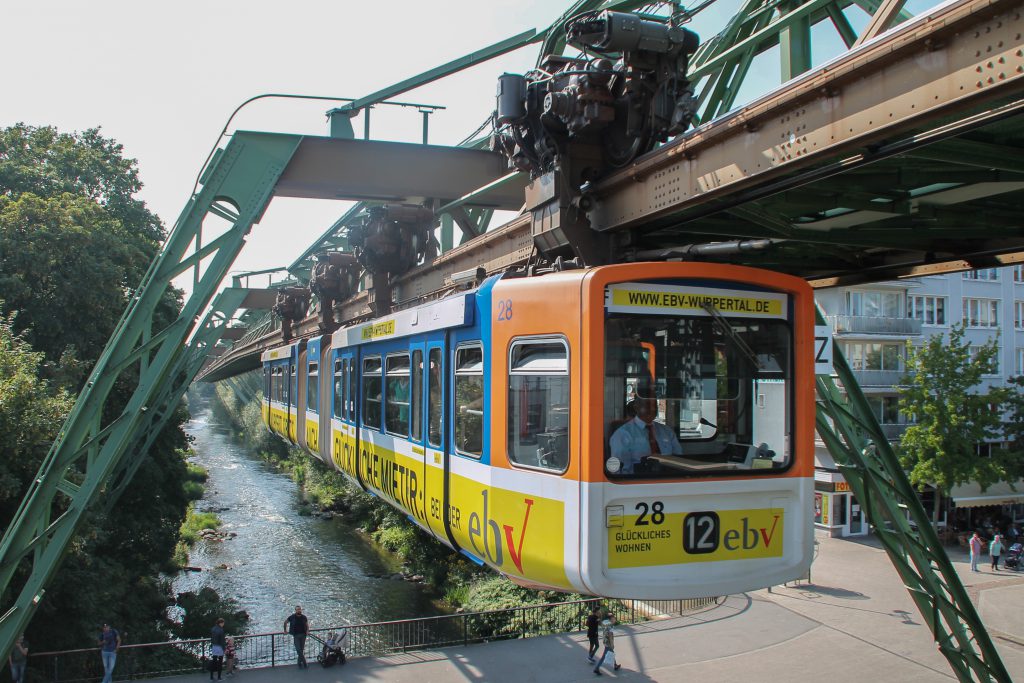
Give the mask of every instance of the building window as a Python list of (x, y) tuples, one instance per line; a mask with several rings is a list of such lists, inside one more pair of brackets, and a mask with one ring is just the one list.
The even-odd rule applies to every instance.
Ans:
[(1014, 318), (1015, 322), (1014, 325), (1016, 329), (1024, 329), (1024, 301), (1019, 300), (1014, 302)]
[(901, 294), (897, 292), (873, 291), (847, 291), (847, 313), (852, 316), (875, 317), (901, 317)]
[(874, 416), (878, 419), (880, 424), (904, 424), (909, 421), (899, 412), (897, 396), (873, 396), (869, 395), (866, 398)]
[(1020, 375), (1024, 375), (1024, 347), (1017, 347), (1015, 355), (1015, 374), (1019, 376)]
[(939, 296), (911, 295), (908, 299), (908, 317), (918, 320), (927, 325), (947, 325), (946, 314), (947, 298)]
[(475, 345), (456, 348), (455, 361), (455, 379), (454, 383), (455, 405), (454, 417), (455, 423), (455, 447), (458, 452), (479, 457), (482, 453), (484, 384), (483, 379), (483, 346)]
[(844, 354), (851, 369), (860, 371), (867, 370), (901, 371), (903, 367), (903, 359), (904, 345), (897, 343), (883, 343), (849, 342), (844, 345)]
[(1013, 278), (1014, 282), (1020, 283), (1024, 282), (1024, 264), (1019, 264), (1013, 267)]
[[(996, 352), (993, 357), (989, 368), (983, 373), (986, 375), (999, 375), (1000, 371), (1000, 351), (997, 346)], [(973, 345), (969, 347), (969, 355), (972, 362), (976, 359), (982, 348), (981, 346)]]
[(991, 281), (998, 281), (999, 277), (999, 270), (996, 268), (985, 268), (964, 272), (963, 275), (963, 279), (966, 280)]
[(381, 426), (382, 411), (381, 407), (382, 387), (381, 358), (377, 356), (364, 359), (362, 380), (363, 390), (363, 410), (362, 421), (363, 425), (369, 428), (379, 430)]
[(385, 429), (389, 433), (404, 437), (409, 437), (410, 411), (410, 358), (408, 354), (388, 355), (386, 361), (385, 425)]
[(998, 327), (999, 323), (999, 300), (989, 299), (965, 298), (963, 301), (963, 319), (969, 327)]
[(565, 471), (569, 461), (569, 368), (567, 343), (563, 340), (547, 338), (517, 341), (511, 345), (509, 361), (508, 430), (508, 453), (510, 461), (522, 465), (560, 471)]

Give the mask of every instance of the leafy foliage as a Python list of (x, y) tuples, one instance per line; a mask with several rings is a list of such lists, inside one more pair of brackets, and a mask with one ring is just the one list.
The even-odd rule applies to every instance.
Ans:
[[(7, 526), (71, 404), (67, 392), (76, 392), (102, 351), (132, 293), (157, 252), (164, 232), (158, 219), (134, 195), (141, 188), (135, 161), (124, 157), (122, 146), (101, 136), (98, 129), (73, 134), (59, 133), (55, 128), (18, 125), (0, 130), (0, 314), (4, 321), (0, 339), (4, 386), (0, 396), (0, 439), (5, 457), (0, 469), (0, 523)], [(52, 580), (26, 635), (38, 650), (92, 646), (100, 622), (109, 622), (121, 631), (126, 643), (161, 639), (168, 633), (165, 613), (170, 589), (157, 575), (171, 558), (188, 501), (183, 453), (188, 443), (181, 427), (187, 415), (180, 405), (141, 463), (130, 486), (109, 512), (98, 507), (87, 512), (58, 572)], [(134, 369), (122, 374), (107, 401), (104, 418), (119, 414), (135, 384)], [(177, 317), (179, 294), (169, 289), (153, 319), (158, 330)]]
[(980, 390), (983, 376), (995, 371), (998, 354), (998, 340), (992, 340), (980, 347), (973, 359), (963, 325), (952, 327), (947, 340), (941, 335), (932, 336), (921, 348), (912, 351), (908, 360), (908, 373), (903, 382), (908, 386), (900, 392), (900, 410), (918, 418), (904, 433), (900, 445), (901, 464), (908, 470), (911, 482), (917, 486), (932, 485), (947, 496), (953, 486), (976, 480), (983, 489), (997, 482), (1016, 479), (1015, 467), (1006, 450), (992, 449), (992, 457), (984, 458), (977, 456), (977, 444), (998, 438), (1002, 431), (1002, 416), (1009, 393), (1006, 386)]

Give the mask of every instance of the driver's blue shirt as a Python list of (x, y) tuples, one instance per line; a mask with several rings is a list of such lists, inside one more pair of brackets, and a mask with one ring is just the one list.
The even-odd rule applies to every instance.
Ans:
[[(611, 455), (619, 459), (622, 464), (620, 473), (633, 473), (635, 464), (639, 462), (641, 458), (651, 455), (651, 451), (646, 423), (637, 416), (633, 419), (619, 427), (610, 438)], [(660, 422), (652, 421), (653, 431), (661, 454), (682, 455), (681, 445), (672, 430)]]

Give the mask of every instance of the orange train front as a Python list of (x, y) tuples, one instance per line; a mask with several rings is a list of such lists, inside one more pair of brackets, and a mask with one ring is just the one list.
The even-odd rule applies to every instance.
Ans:
[[(473, 290), (265, 354), (265, 418), (273, 431), (306, 448), (362, 487), (392, 504), (437, 539), (520, 583), (612, 597), (664, 599), (728, 594), (777, 584), (805, 574), (812, 555), (814, 390), (812, 292), (801, 279), (743, 267), (705, 264), (645, 263), (597, 267), (531, 277), (494, 276)], [(644, 411), (656, 414), (657, 430), (645, 432)]]

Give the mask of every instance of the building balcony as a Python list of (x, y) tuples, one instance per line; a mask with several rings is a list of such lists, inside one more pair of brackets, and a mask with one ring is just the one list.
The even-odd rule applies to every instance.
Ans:
[(899, 386), (906, 371), (900, 370), (853, 370), (852, 373), (860, 387), (888, 387)]
[(921, 336), (922, 323), (918, 320), (909, 318), (864, 316), (836, 315), (828, 317), (835, 334), (878, 334), (902, 336)]
[(890, 441), (898, 441), (909, 425), (907, 424), (881, 424), (880, 426), (885, 437)]

